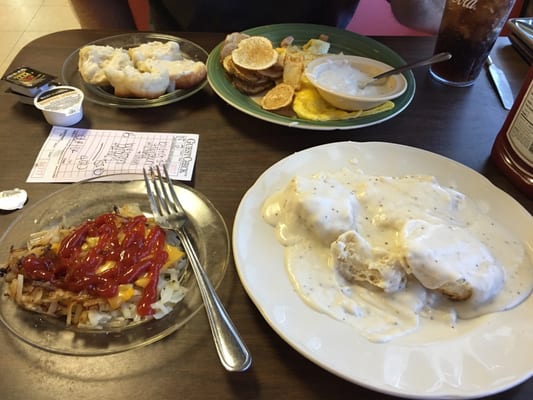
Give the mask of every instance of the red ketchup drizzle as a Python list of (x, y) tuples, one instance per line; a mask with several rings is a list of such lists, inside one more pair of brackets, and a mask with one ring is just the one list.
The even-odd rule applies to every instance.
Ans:
[[(154, 314), (151, 306), (157, 299), (157, 285), (160, 270), (168, 258), (165, 248), (165, 233), (159, 226), (147, 226), (147, 219), (143, 216), (128, 218), (109, 213), (86, 222), (74, 230), (62, 240), (57, 255), (51, 252), (38, 256), (31, 254), (22, 259), (22, 267), (25, 277), (35, 280), (50, 282), (54, 286), (75, 292), (85, 291), (97, 297), (112, 298), (118, 294), (118, 285), (132, 283), (145, 273), (149, 278), (149, 283), (144, 289), (136, 310), (142, 316)], [(98, 270), (104, 263), (112, 260), (116, 265), (106, 270)], [(96, 245), (92, 247), (85, 245), (87, 238), (98, 238)]]

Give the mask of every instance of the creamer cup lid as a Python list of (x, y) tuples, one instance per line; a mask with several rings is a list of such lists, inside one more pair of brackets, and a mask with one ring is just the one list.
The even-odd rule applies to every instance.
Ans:
[(84, 96), (83, 92), (78, 88), (70, 86), (56, 86), (37, 95), (34, 100), (34, 106), (42, 111), (46, 119), (50, 124), (67, 126), (72, 125), (80, 121), (83, 116), (82, 107)]
[(21, 209), (24, 205), (27, 199), (27, 193), (24, 189), (15, 188), (15, 189), (0, 191), (0, 209), (10, 211), (18, 209)]

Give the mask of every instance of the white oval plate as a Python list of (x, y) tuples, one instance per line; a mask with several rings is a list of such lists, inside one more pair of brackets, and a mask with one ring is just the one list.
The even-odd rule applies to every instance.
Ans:
[(270, 325), (285, 341), (308, 359), (327, 370), (351, 382), (383, 393), (410, 398), (474, 398), (503, 391), (528, 379), (533, 374), (533, 295), (515, 309), (459, 323), (453, 335), (446, 334), (427, 322), (415, 333), (384, 344), (371, 343), (356, 333), (349, 325), (335, 320), (308, 307), (293, 289), (285, 270), (282, 246), (277, 242), (273, 228), (262, 220), (260, 209), (264, 200), (275, 191), (282, 189), (294, 175), (308, 175), (321, 171), (335, 171), (346, 166), (350, 160), (357, 159), (359, 167), (369, 174), (394, 175), (421, 173), (435, 175), (441, 184), (454, 187), (480, 203), (494, 219), (506, 227), (525, 243), (531, 259), (533, 259), (533, 218), (522, 206), (475, 171), (454, 161), (427, 151), (395, 144), (374, 142), (368, 143), (340, 142), (311, 148), (294, 154), (280, 161), (264, 172), (243, 198), (237, 211), (233, 232), (233, 250), (238, 273), (247, 293)]

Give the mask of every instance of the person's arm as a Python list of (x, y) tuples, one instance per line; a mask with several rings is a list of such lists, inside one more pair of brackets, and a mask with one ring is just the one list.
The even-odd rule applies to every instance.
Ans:
[(431, 33), (437, 33), (439, 29), (441, 19), (446, 0), (389, 0), (391, 7), (393, 13), (398, 22), (405, 26), (415, 29)]
[(80, 24), (81, 28), (86, 29), (137, 29), (134, 21), (127, 0), (116, 0), (112, 1), (106, 0), (70, 0), (71, 5)]

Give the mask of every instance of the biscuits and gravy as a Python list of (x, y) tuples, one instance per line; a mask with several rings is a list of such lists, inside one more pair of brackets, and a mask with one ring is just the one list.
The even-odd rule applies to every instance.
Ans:
[(79, 53), (78, 68), (83, 79), (87, 83), (103, 87), (108, 86), (112, 87), (116, 96), (121, 97), (144, 98), (152, 99), (175, 90), (192, 88), (204, 80), (207, 74), (207, 68), (203, 62), (190, 60), (181, 50), (178, 43), (170, 41), (166, 42), (152, 41), (129, 49), (117, 48), (107, 45), (87, 45), (80, 49)]
[(280, 191), (267, 198), (262, 207), (262, 215), (265, 221), (274, 227), (277, 240), (284, 246), (286, 271), (294, 289), (305, 303), (314, 309), (353, 326), (356, 332), (374, 342), (385, 342), (415, 331), (427, 320), (452, 331), (462, 319), (470, 319), (515, 307), (529, 296), (533, 287), (533, 270), (530, 250), (467, 196), (441, 184), (432, 176), (418, 175), (392, 176), (370, 175), (355, 168), (347, 167), (337, 171), (320, 172), (311, 176), (296, 176)]

